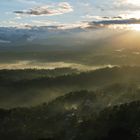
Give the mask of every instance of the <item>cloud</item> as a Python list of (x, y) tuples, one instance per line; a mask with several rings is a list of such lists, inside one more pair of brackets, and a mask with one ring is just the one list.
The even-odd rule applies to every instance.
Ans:
[(6, 40), (1, 40), (0, 38), (0, 43), (5, 44), (6, 43), (7, 44), (12, 43), (10, 41)]
[[(91, 22), (96, 25), (102, 24), (103, 25), (117, 24), (126, 24), (124, 25), (133, 24), (140, 24), (140, 19), (131, 18), (129, 19), (122, 19), (120, 18), (122, 17), (118, 17), (121, 19), (114, 19), (108, 20), (95, 21)], [(116, 16), (116, 18), (117, 18), (117, 17)]]
[(99, 20), (89, 21), (89, 27), (87, 28), (92, 29), (111, 29), (115, 30), (114, 29), (127, 31), (134, 30), (139, 31), (140, 29), (140, 18), (127, 18), (125, 19), (124, 17), (118, 16), (114, 16), (116, 17), (103, 17), (103, 20)]
[(18, 0), (16, 1), (22, 3), (26, 4), (30, 4), (35, 5), (40, 3), (33, 0)]
[(114, 1), (113, 4), (112, 11), (114, 9), (115, 10), (130, 11), (139, 11), (140, 9), (140, 4), (139, 0), (116, 0), (118, 1)]
[(65, 24), (61, 24), (57, 26), (57, 29), (63, 30), (72, 29), (77, 29), (75, 28), (79, 29), (78, 28), (84, 29), (90, 27), (89, 22), (75, 22), (77, 23)]
[(117, 19), (115, 20), (119, 19), (123, 19), (123, 17), (121, 16), (116, 16), (112, 17), (106, 16), (99, 16), (91, 15), (87, 14), (87, 15), (81, 17), (84, 19), (89, 19), (97, 21), (103, 20), (107, 20), (112, 19), (112, 20)]
[(115, 14), (116, 12), (120, 13), (121, 12), (125, 13), (129, 12), (140, 11), (140, 4), (139, 0), (108, 0), (104, 1), (98, 0), (98, 2), (94, 3), (94, 8), (95, 6), (97, 11), (100, 10), (100, 12)]
[(0, 3), (2, 1), (6, 2), (10, 2), (14, 3), (12, 2), (17, 3), (23, 4), (34, 5), (40, 4), (42, 3), (36, 0), (1, 0)]
[(89, 25), (89, 27), (94, 28), (103, 28), (107, 27), (105, 28), (110, 27), (108, 28), (113, 27), (113, 28), (116, 27), (121, 27), (123, 30), (123, 27), (127, 27), (126, 28), (129, 26), (134, 25), (136, 26), (137, 24), (139, 27), (140, 23), (140, 18), (138, 17), (133, 17), (133, 15), (122, 14), (114, 16), (100, 16), (90, 15), (88, 14), (82, 17), (83, 18), (88, 21)]
[(14, 11), (14, 13), (18, 14), (19, 15), (35, 15), (33, 16), (46, 15), (51, 16), (55, 15), (59, 15), (67, 13), (74, 11), (73, 10), (72, 6), (68, 3), (66, 2), (62, 2), (54, 5), (45, 5), (29, 9), (29, 10)]

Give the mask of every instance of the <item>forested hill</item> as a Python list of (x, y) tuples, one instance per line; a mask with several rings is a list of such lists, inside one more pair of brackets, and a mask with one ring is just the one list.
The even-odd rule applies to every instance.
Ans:
[(58, 69), (50, 71), (46, 70), (0, 70), (0, 138), (2, 140), (126, 140), (139, 140), (140, 136), (140, 71), (140, 67), (134, 67), (124, 66), (122, 67), (104, 68), (93, 71), (81, 72), (71, 69)]
[(54, 69), (10, 69), (12, 70), (8, 69), (1, 69), (0, 72), (0, 78), (1, 82), (2, 80), (7, 81), (11, 81), (9, 82), (14, 81), (29, 80), (31, 80), (39, 78), (55, 77), (59, 76), (66, 75), (74, 73), (78, 73), (78, 70), (77, 69), (69, 68), (58, 68)]
[(20, 84), (24, 83), (25, 85), (30, 83), (31, 85), (40, 83), (43, 84), (43, 83), (47, 85), (48, 83), (51, 85), (64, 85), (64, 83), (67, 85), (71, 85), (74, 83), (73, 82), (77, 85), (85, 85), (100, 86), (109, 84), (114, 83), (127, 83), (131, 82), (135, 83), (140, 82), (140, 67), (135, 67), (137, 66), (132, 67), (128, 66), (124, 66), (120, 67), (111, 67), (113, 68), (108, 67), (90, 71), (84, 72), (79, 72), (78, 70), (74, 69), (67, 68), (63, 68), (51, 70), (44, 70), (46, 69), (40, 70), (34, 69), (14, 70), (0, 70), (0, 78), (1, 84), (13, 84), (15, 83), (20, 85)]
[[(124, 139), (131, 140), (138, 140), (140, 133), (139, 127), (140, 129), (140, 102), (138, 101), (122, 104), (120, 105), (107, 107), (95, 113), (93, 106), (94, 104), (94, 100), (96, 100), (95, 96), (91, 96), (91, 93), (85, 91), (85, 94), (81, 93), (82, 95), (76, 108), (74, 106), (70, 108), (64, 108), (63, 103), (66, 102), (72, 105), (75, 102), (70, 100), (66, 97), (63, 97), (56, 100), (49, 104), (44, 104), (36, 107), (30, 108), (16, 108), (8, 110), (0, 109), (0, 138), (3, 140), (62, 140), (94, 140), (124, 140)], [(75, 100), (75, 95), (74, 97), (72, 93), (69, 96)], [(61, 103), (63, 104), (59, 104), (59, 100)]]
[(100, 89), (109, 88), (107, 89), (112, 91), (111, 92), (115, 91), (116, 96), (119, 89), (126, 92), (128, 89), (131, 91), (130, 89), (134, 89), (135, 91), (139, 90), (140, 80), (140, 67), (133, 67), (125, 66), (123, 67), (117, 67), (109, 68), (109, 67), (96, 70), (92, 71), (82, 72), (80, 72), (74, 69), (70, 69), (66, 68), (67, 69), (45, 70), (34, 70), (36, 69), (28, 70), (1, 70), (0, 73), (0, 107), (7, 108), (11, 107), (24, 106), (32, 106), (40, 104), (44, 102), (48, 102), (55, 99), (55, 98), (66, 94), (72, 91), (87, 90), (94, 91)]

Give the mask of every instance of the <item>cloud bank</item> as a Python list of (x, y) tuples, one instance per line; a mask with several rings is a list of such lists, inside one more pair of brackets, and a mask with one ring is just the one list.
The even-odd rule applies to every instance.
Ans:
[(126, 24), (124, 25), (133, 24), (140, 24), (140, 19), (130, 18), (132, 19), (120, 19), (122, 18), (116, 20), (110, 19), (112, 20), (105, 20), (97, 21), (93, 22), (95, 21), (92, 22), (97, 25), (100, 24), (104, 25), (117, 24)]

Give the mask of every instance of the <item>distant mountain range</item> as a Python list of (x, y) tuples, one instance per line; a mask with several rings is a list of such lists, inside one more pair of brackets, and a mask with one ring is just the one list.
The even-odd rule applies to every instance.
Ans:
[(77, 42), (78, 42), (76, 38), (75, 38), (77, 33), (84, 32), (85, 30), (81, 28), (64, 29), (60, 27), (54, 26), (47, 26), (35, 27), (25, 26), (24, 28), (8, 27), (0, 27), (0, 47), (22, 46), (27, 45), (31, 46), (32, 45), (53, 45), (68, 46), (72, 45), (71, 46)]

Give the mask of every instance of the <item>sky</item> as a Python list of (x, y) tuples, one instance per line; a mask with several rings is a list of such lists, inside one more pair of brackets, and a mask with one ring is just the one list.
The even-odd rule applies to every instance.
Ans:
[(138, 24), (140, 23), (139, 18), (140, 20), (140, 0), (63, 0), (11, 0), (0, 0), (0, 26), (2, 27), (9, 26), (7, 27), (19, 26), (23, 26), (27, 25), (32, 26), (55, 26), (62, 25), (75, 27), (76, 26), (86, 26), (86, 23), (93, 22), (97, 24), (106, 24), (104, 25), (113, 24)]
[[(108, 61), (103, 64), (109, 64), (113, 65), (120, 64), (120, 60), (124, 59), (123, 63), (129, 62), (128, 58), (126, 54), (124, 48), (130, 49), (133, 48), (130, 52), (131, 56), (129, 58), (134, 57), (135, 61), (139, 64), (140, 54), (140, 50), (138, 50), (140, 42), (139, 38), (140, 34), (140, 0), (0, 0), (0, 52), (33, 52), (31, 51), (40, 52), (48, 52), (47, 56), (42, 54), (36, 53), (33, 55), (28, 54), (21, 56), (17, 54), (12, 55), (1, 53), (0, 58), (0, 63), (6, 63), (6, 65), (0, 64), (0, 67), (5, 68), (12, 62), (16, 63), (16, 66), (31, 65), (32, 62), (28, 60), (35, 61), (44, 61), (67, 62), (76, 63), (76, 66), (82, 63), (82, 64), (89, 63), (101, 65), (104, 60)], [(108, 54), (107, 50), (111, 51), (113, 55), (115, 51), (115, 55), (111, 56), (110, 52)], [(99, 54), (98, 61), (96, 55)], [(97, 60), (96, 62), (92, 62), (93, 60)], [(20, 62), (24, 60), (24, 63)], [(13, 64), (12, 67), (16, 67)], [(123, 29), (128, 29), (127, 31)], [(20, 63), (17, 63), (18, 60)], [(7, 27), (9, 28), (2, 28)], [(17, 28), (10, 28), (15, 27)]]

